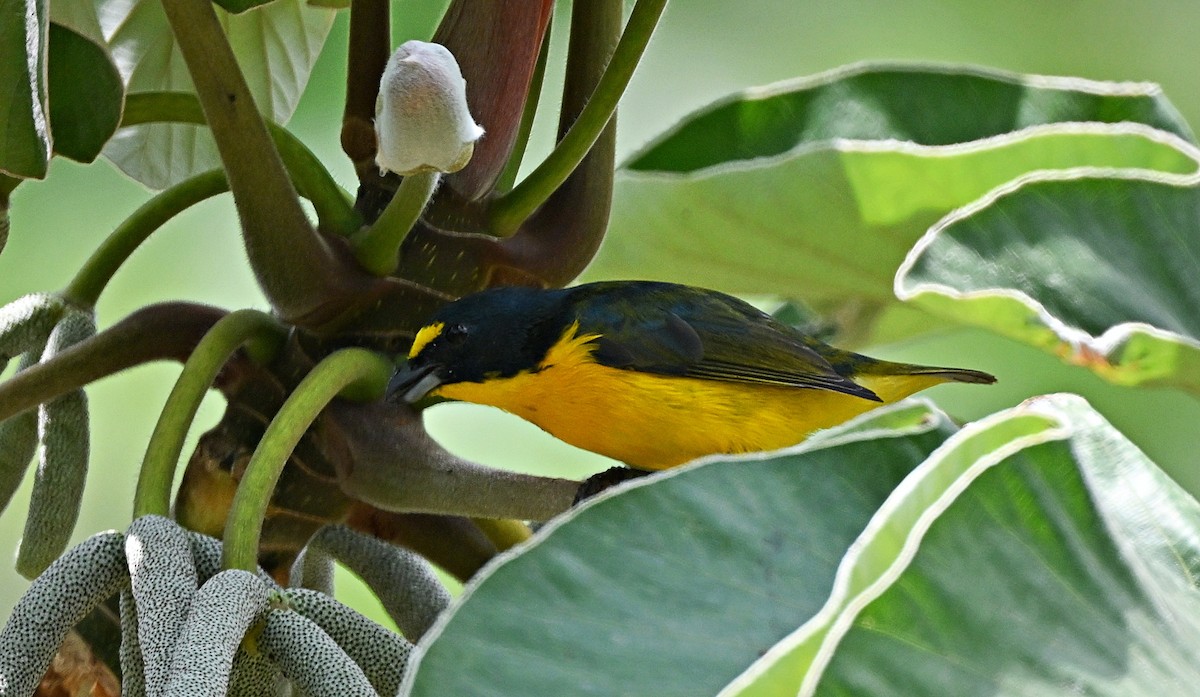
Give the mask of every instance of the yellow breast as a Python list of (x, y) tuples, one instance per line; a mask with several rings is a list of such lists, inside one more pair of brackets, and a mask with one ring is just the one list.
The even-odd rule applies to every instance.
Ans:
[[(825, 390), (772, 386), (659, 375), (604, 366), (591, 360), (589, 344), (596, 336), (576, 336), (577, 327), (570, 329), (535, 370), (481, 383), (458, 383), (441, 386), (435, 393), (448, 398), (495, 406), (528, 420), (563, 441), (643, 469), (661, 469), (679, 465), (705, 454), (770, 450), (797, 443), (816, 430), (833, 426), (879, 405), (875, 402)], [(874, 379), (867, 385), (887, 401), (898, 399), (941, 380), (916, 380), (907, 375), (903, 380)]]

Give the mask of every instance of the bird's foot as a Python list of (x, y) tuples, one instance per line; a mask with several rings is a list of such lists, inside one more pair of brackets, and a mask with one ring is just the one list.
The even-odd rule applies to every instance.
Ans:
[(651, 471), (622, 466), (614, 466), (602, 472), (593, 475), (581, 483), (572, 505), (577, 505), (583, 501), (602, 492), (611, 487), (623, 482), (649, 475)]

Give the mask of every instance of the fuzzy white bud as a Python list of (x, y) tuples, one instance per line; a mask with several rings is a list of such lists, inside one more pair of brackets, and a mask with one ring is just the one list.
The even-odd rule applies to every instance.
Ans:
[(466, 100), (465, 80), (453, 55), (442, 45), (415, 40), (401, 44), (389, 60), (382, 77), (377, 105), (375, 126), (378, 138), (376, 162), (382, 171), (408, 175), (428, 171), (453, 172), (462, 169), (472, 157), (475, 142), (482, 136), (483, 130), (472, 118)]

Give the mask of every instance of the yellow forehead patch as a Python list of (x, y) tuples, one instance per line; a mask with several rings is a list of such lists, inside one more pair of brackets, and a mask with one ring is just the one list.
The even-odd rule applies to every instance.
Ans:
[(412, 343), (410, 351), (408, 355), (409, 359), (415, 358), (427, 345), (441, 334), (444, 328), (444, 323), (438, 322), (424, 327), (417, 333)]

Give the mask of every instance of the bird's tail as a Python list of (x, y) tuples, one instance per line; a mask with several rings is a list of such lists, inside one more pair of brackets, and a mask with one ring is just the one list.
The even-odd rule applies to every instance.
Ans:
[(927, 376), (931, 378), (939, 378), (943, 381), (977, 384), (992, 384), (996, 382), (996, 378), (992, 375), (982, 371), (967, 369), (936, 367), (902, 364), (896, 364), (901, 368), (905, 369), (902, 374), (918, 376)]
[(886, 402), (893, 402), (935, 385), (947, 382), (955, 382), (979, 384), (993, 384), (997, 379), (990, 374), (978, 370), (925, 366), (879, 361), (868, 365), (861, 366), (855, 377), (856, 381), (874, 391)]

